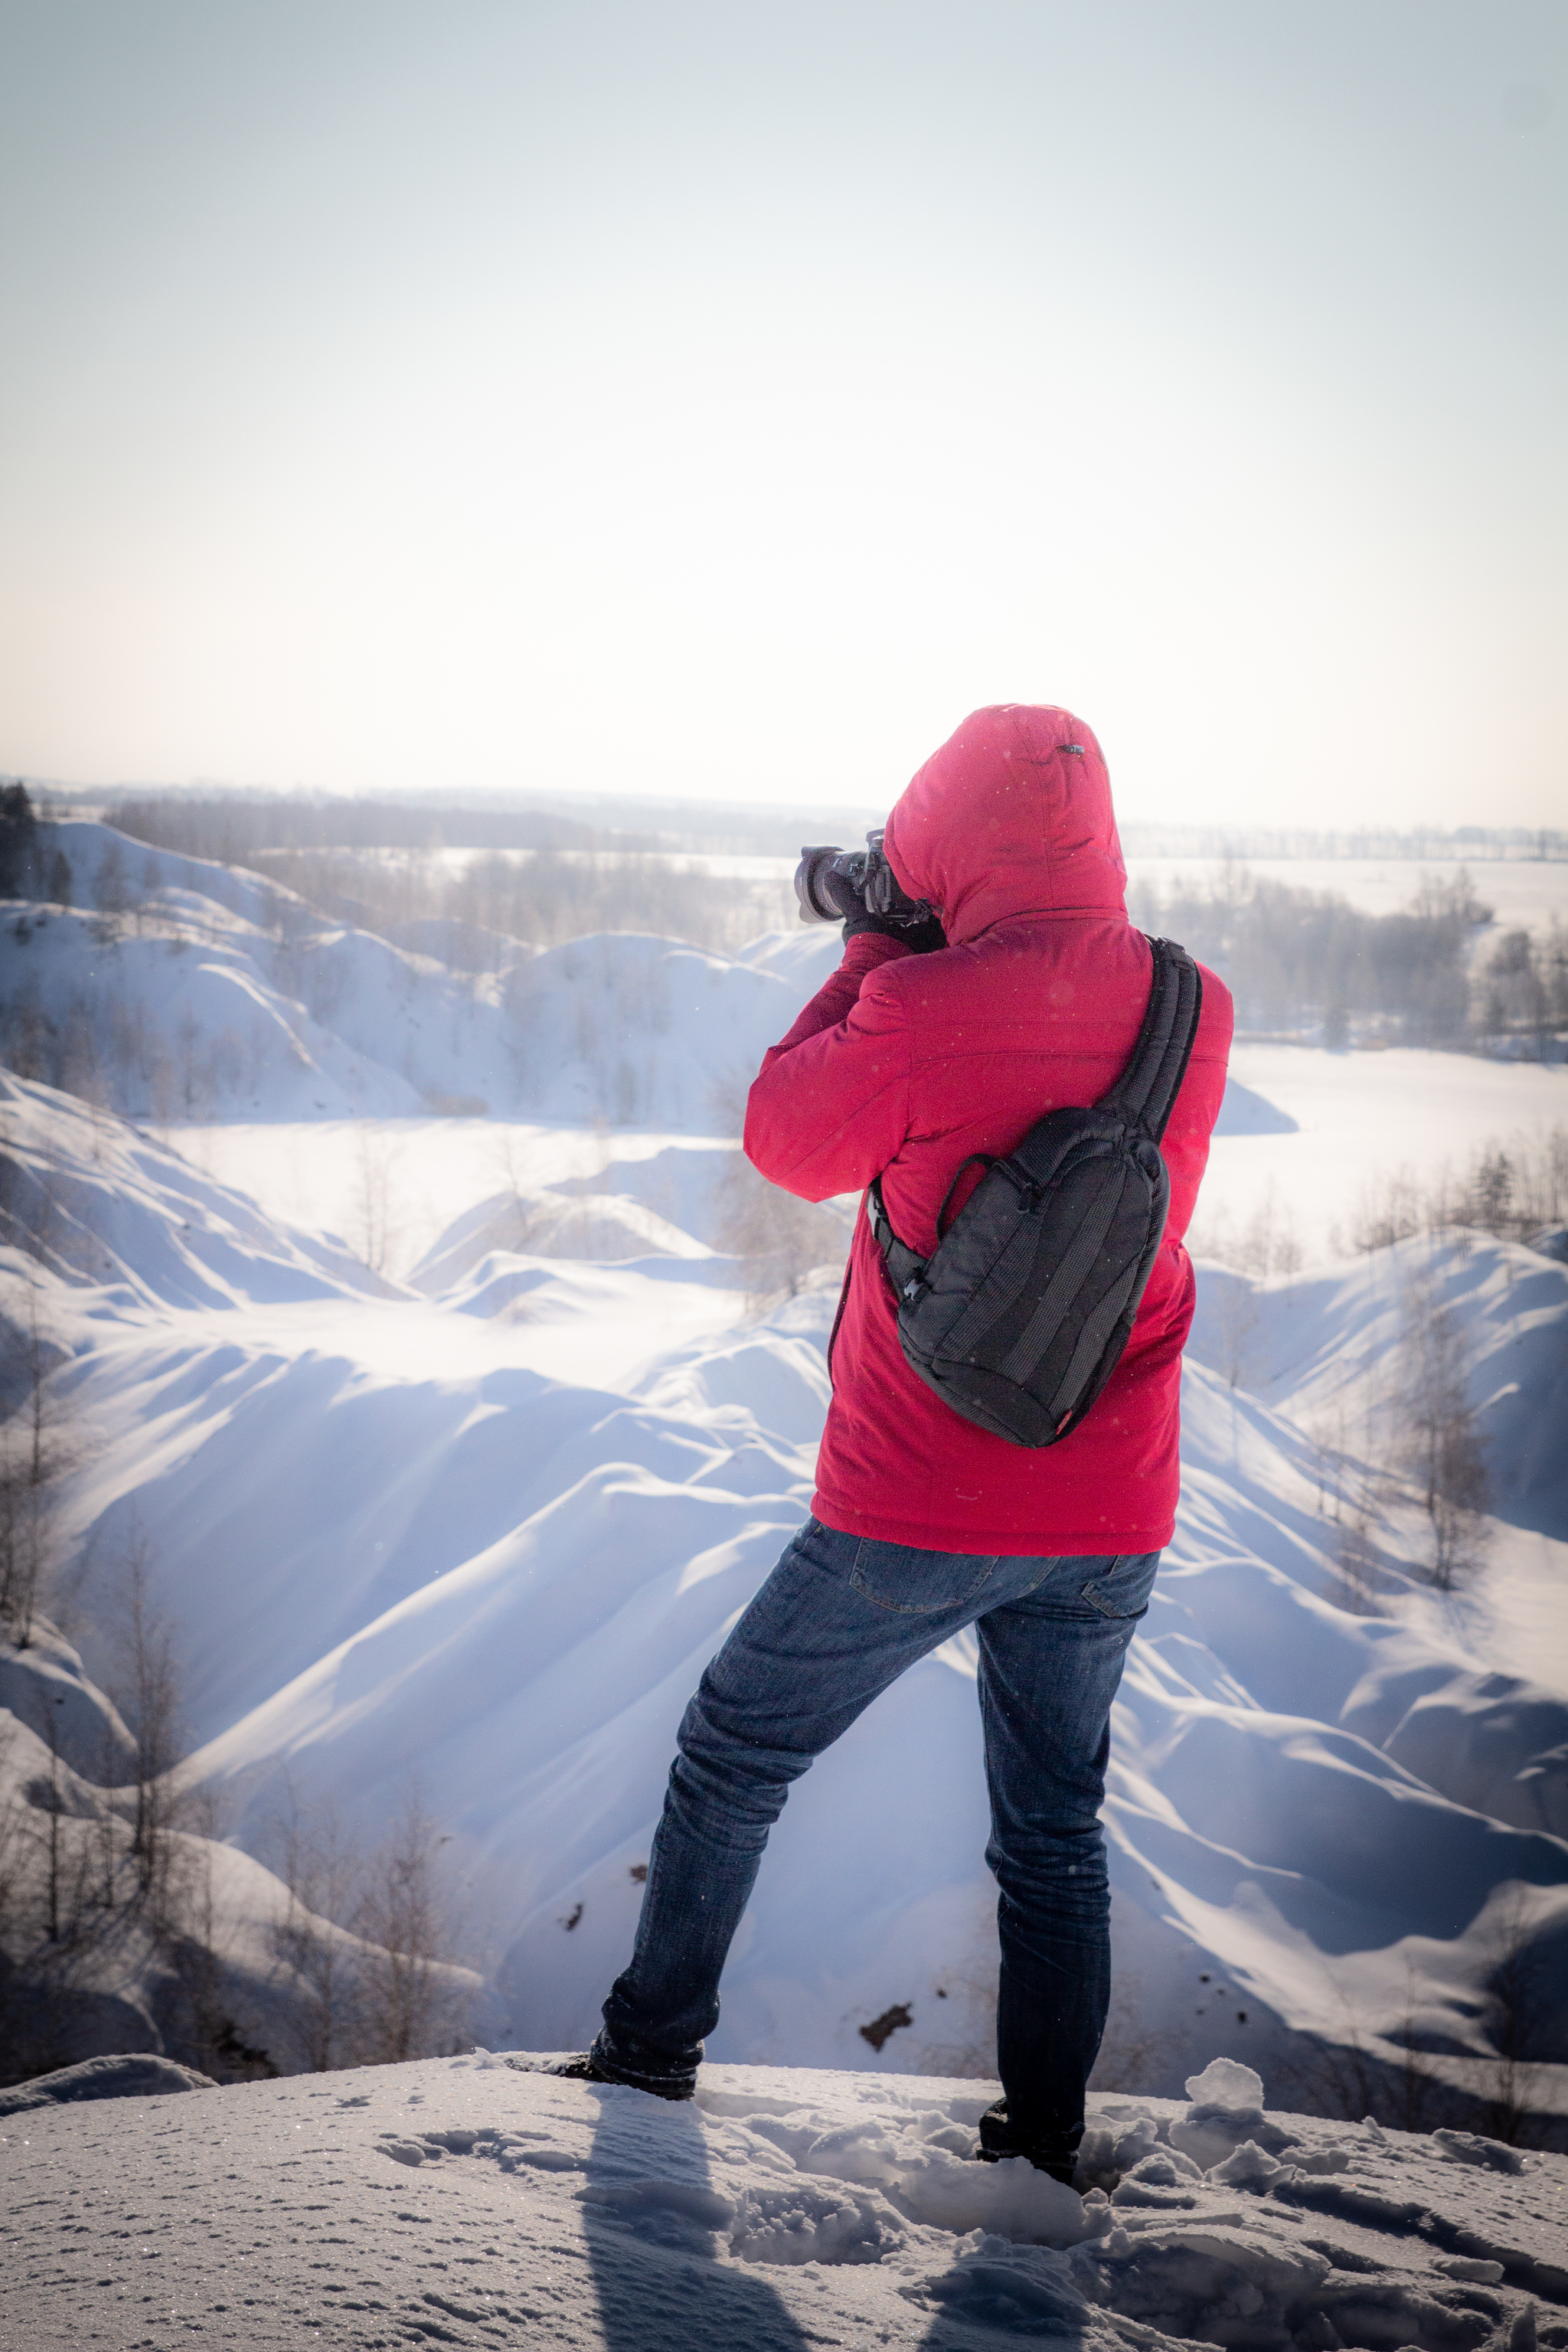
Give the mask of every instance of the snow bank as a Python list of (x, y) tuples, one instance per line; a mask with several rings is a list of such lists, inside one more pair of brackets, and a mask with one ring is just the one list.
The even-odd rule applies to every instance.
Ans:
[[(623, 2352), (837, 2343), (962, 2347), (1021, 2337), (1115, 2352), (1219, 2343), (1234, 2352), (1320, 2352), (1334, 2343), (1436, 2352), (1568, 2346), (1568, 2160), (1258, 2111), (1219, 2126), (1201, 2081), (1190, 2101), (1091, 2098), (1082, 2199), (1015, 2160), (993, 2168), (969, 2160), (977, 2116), (997, 2086), (948, 2079), (708, 2066), (691, 2106), (521, 2072), (483, 2053), (190, 2095), (39, 2109), (0, 2125), (12, 2318), (29, 2345), (89, 2341), (123, 2303), (138, 2326), (172, 2318), (211, 2341), (291, 2341), (316, 2328), (348, 2347), (426, 2340), (462, 2346), (540, 2338)], [(1227, 2152), (1206, 2163), (1184, 2151), (1200, 2129)]]

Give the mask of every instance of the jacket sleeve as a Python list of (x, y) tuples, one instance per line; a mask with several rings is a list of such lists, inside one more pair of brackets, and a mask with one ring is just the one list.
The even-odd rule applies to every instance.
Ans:
[(885, 963), (904, 960), (910, 950), (884, 935), (865, 932), (849, 940), (840, 968), (805, 1007), (783, 1041), (769, 1051), (749, 1095), (744, 1133), (745, 1154), (767, 1180), (811, 1202), (861, 1189), (891, 1160), (907, 1135), (910, 1059), (909, 1033), (898, 991), (879, 988), (876, 977)]

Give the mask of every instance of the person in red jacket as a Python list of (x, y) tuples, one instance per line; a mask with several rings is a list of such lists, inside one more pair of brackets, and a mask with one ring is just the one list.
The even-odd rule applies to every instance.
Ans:
[[(1205, 970), (1199, 1032), (1162, 1145), (1172, 1184), (1167, 1227), (1129, 1340), (1110, 1381), (1080, 1426), (1047, 1449), (1019, 1447), (961, 1417), (917, 1377), (901, 1355), (893, 1293), (866, 1219), (858, 1219), (829, 1357), (833, 1386), (810, 1517), (713, 1661), (683, 1718), (631, 1963), (611, 1990), (593, 2050), (560, 2071), (687, 2098), (714, 2022), (722, 1965), (788, 1787), (902, 1670), (968, 1624), (975, 1627), (993, 1831), (986, 1855), (999, 1884), (998, 2102), (981, 2121), (981, 2157), (1017, 2155), (1069, 2181), (1109, 1998), (1109, 1894), (1100, 1822), (1111, 1703), (1178, 1500), (1179, 1361), (1194, 1308), (1194, 1273), (1184, 1246), (1223, 1092), (1233, 1018), (1227, 990)], [(879, 1174), (893, 1229), (923, 1257), (936, 1248), (938, 1210), (966, 1159), (1008, 1152), (1047, 1109), (1093, 1103), (1128, 1063), (1150, 998), (1152, 951), (1124, 909), (1125, 876), (1104, 761), (1091, 731), (1061, 709), (1008, 704), (974, 712), (917, 774), (889, 816), (883, 847), (897, 881), (939, 919), (913, 932), (848, 900), (844, 961), (765, 1060), (749, 1098), (744, 1149), (764, 1177), (811, 1202), (864, 1188)]]

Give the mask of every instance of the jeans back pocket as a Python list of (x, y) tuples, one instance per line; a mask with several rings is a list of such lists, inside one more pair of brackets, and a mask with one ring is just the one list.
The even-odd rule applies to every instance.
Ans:
[(1108, 1619), (1130, 1621), (1146, 1614), (1160, 1552), (1141, 1555), (1117, 1555), (1083, 1563), (1091, 1572), (1078, 1588), (1078, 1597)]
[(861, 1539), (848, 1577), (852, 1586), (882, 1608), (904, 1613), (932, 1613), (962, 1608), (976, 1599), (994, 1569), (997, 1557), (920, 1549), (890, 1542)]

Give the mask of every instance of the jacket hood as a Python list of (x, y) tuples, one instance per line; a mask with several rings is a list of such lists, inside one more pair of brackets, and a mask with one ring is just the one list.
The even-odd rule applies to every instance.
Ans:
[(939, 909), (949, 944), (964, 944), (1008, 917), (1125, 912), (1126, 878), (1104, 759), (1094, 735), (1068, 711), (1050, 706), (1000, 705), (972, 713), (913, 778), (887, 819), (885, 851), (902, 887)]

